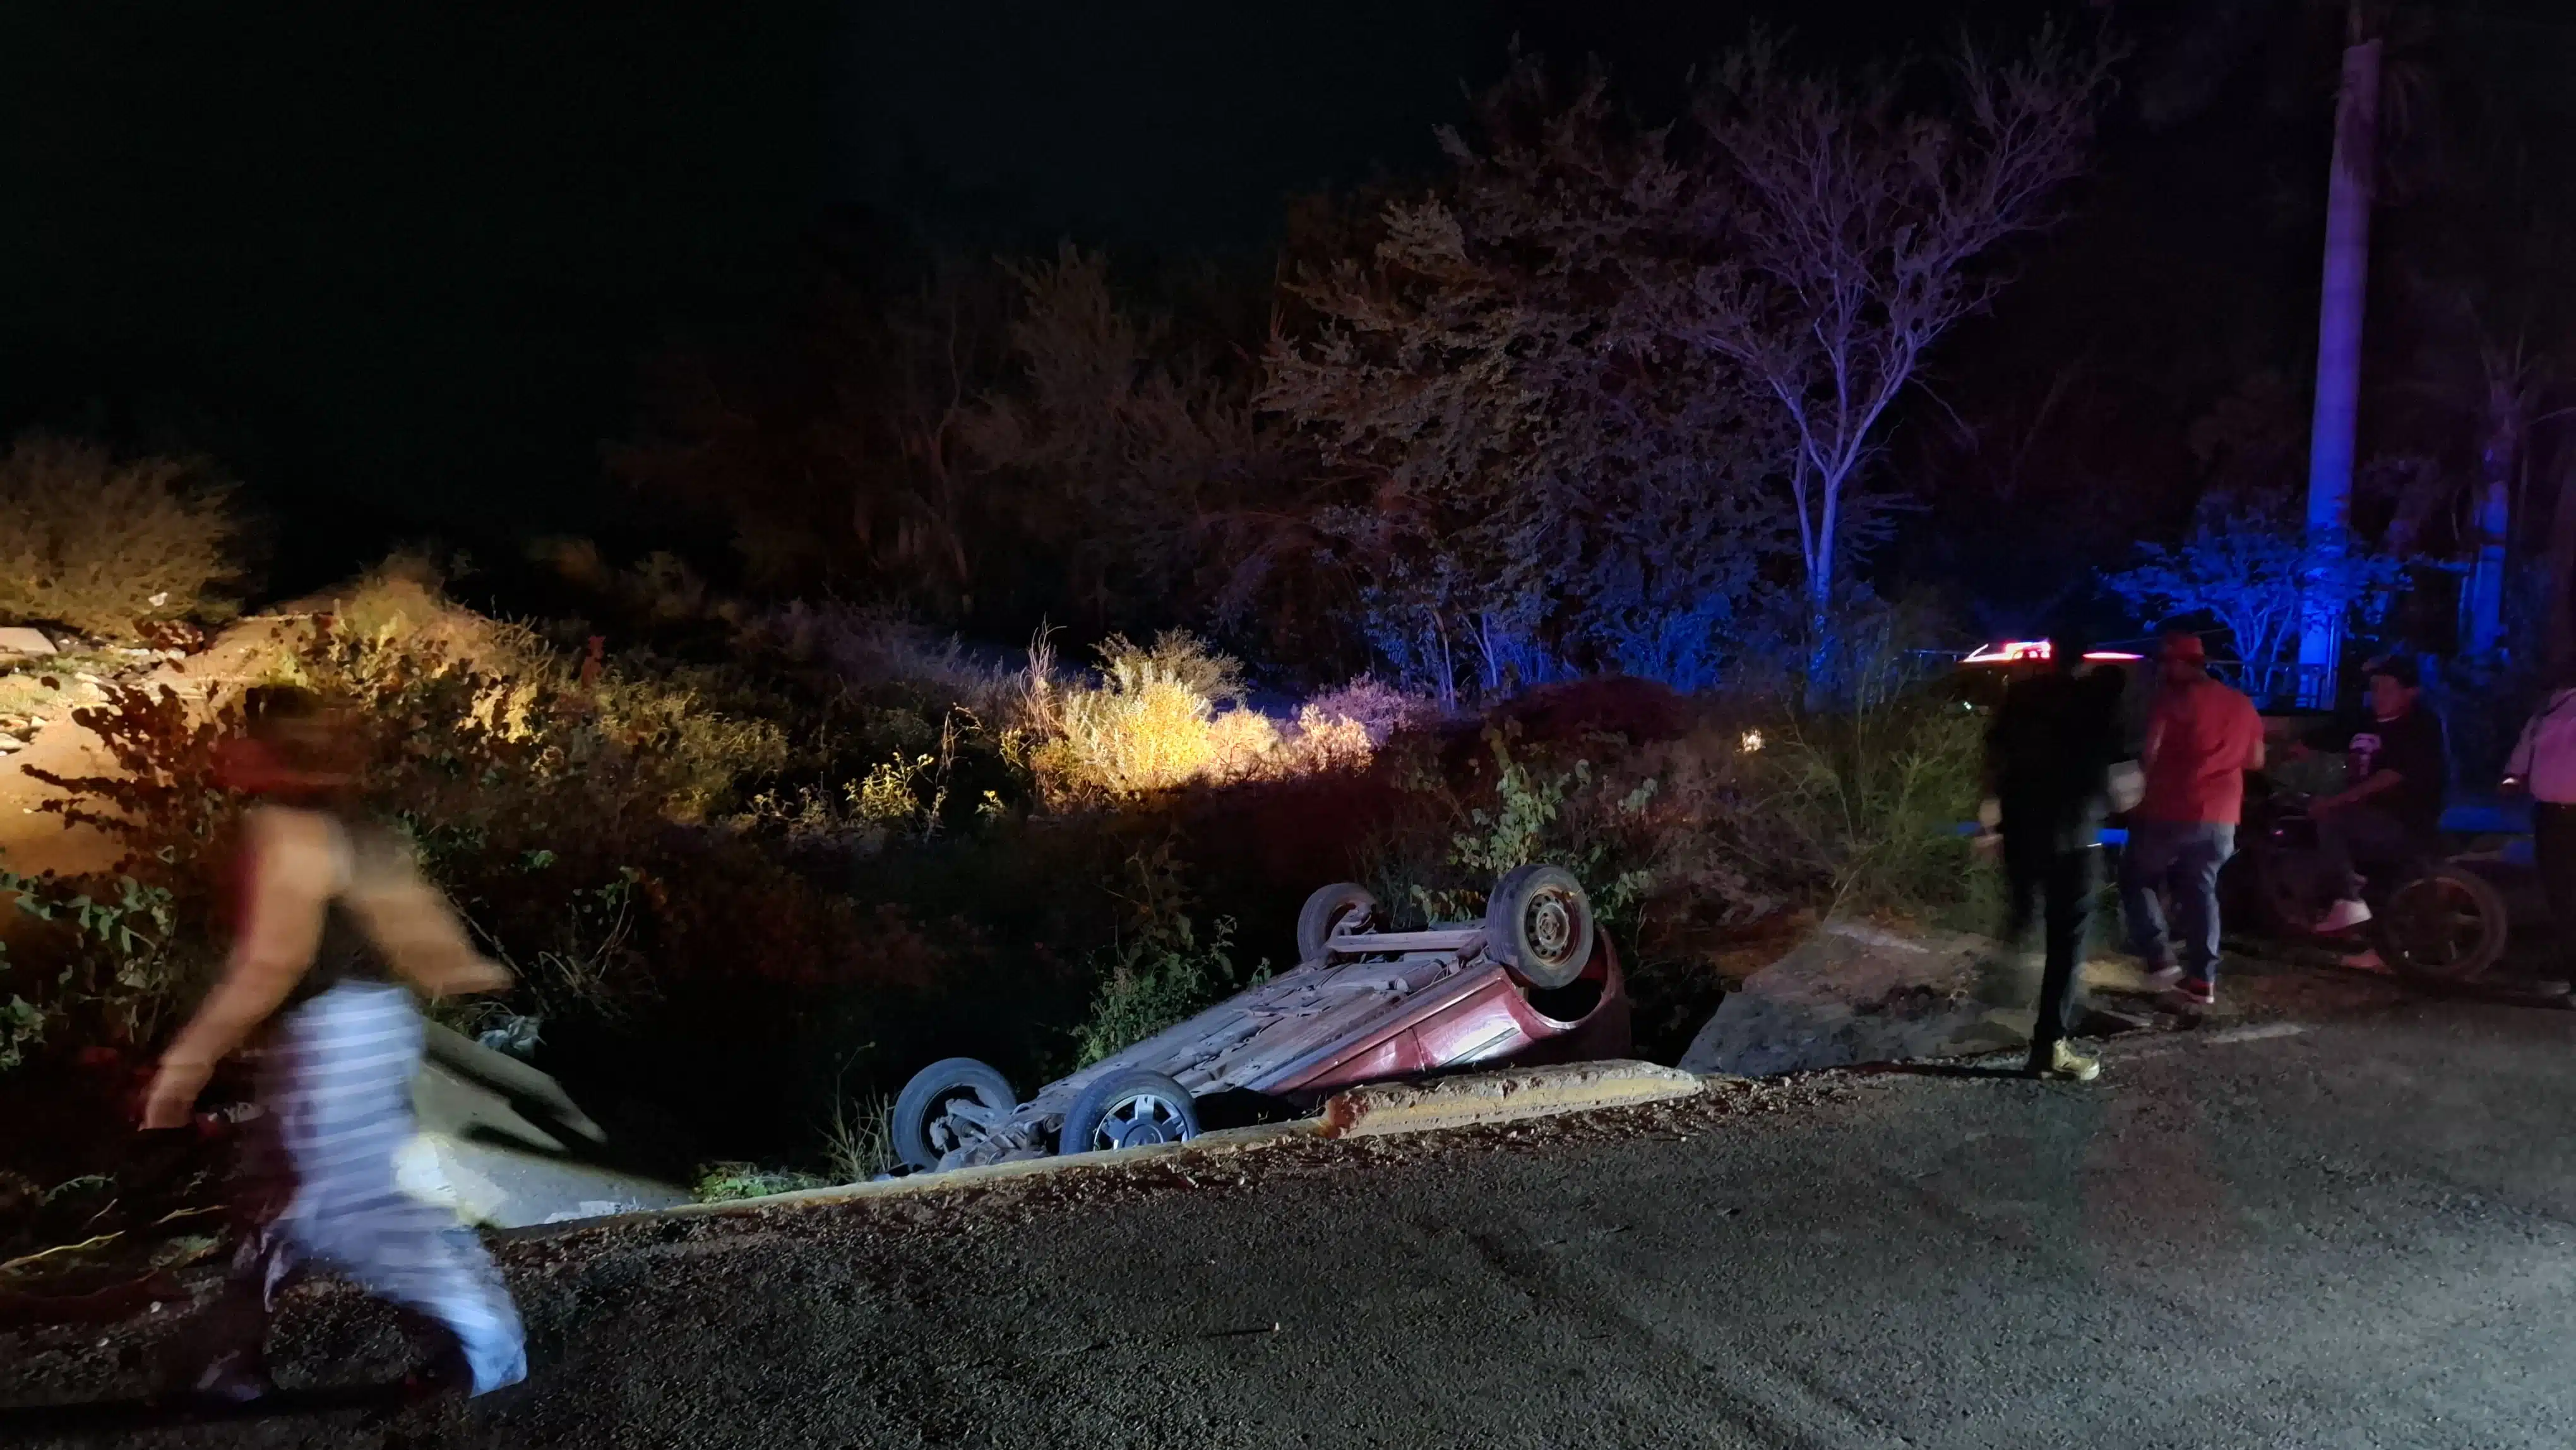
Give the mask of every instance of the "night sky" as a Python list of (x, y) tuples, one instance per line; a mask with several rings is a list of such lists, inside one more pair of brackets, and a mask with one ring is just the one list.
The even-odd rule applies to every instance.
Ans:
[[(484, 543), (557, 528), (613, 536), (620, 510), (599, 468), (600, 446), (634, 429), (639, 362), (659, 347), (757, 335), (795, 305), (828, 238), (857, 231), (969, 254), (1048, 247), (1059, 236), (1148, 257), (1258, 258), (1291, 194), (1422, 171), (1437, 158), (1429, 132), (1502, 68), (1512, 36), (1551, 56), (1603, 55), (1641, 108), (1671, 104), (1689, 64), (1741, 35), (1752, 14), (1791, 19), (1819, 46), (1863, 54), (1940, 41), (1962, 28), (2012, 32), (2049, 9), (2083, 18), (2093, 5), (1833, 3), (1679, 6), (1640, 0), (1402, 0), (1398, 3), (863, 4), (554, 0), (538, 7), (399, 2), (296, 6), (18, 0), (0, 20), (0, 427), (55, 426), (141, 447), (206, 450), (244, 478), (280, 517), (285, 585), (344, 572), (354, 551), (407, 535)], [(2195, 23), (2197, 72), (2231, 73), (2226, 24)], [(2159, 13), (2222, 20), (2257, 0), (2197, 0)], [(2165, 179), (2195, 189), (2207, 180), (2186, 166)]]

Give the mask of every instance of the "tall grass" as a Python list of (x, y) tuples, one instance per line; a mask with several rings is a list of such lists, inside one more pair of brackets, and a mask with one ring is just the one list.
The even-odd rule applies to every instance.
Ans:
[(1981, 793), (1983, 722), (1961, 705), (1927, 693), (1861, 704), (1838, 713), (1785, 711), (1763, 733), (1763, 749), (1750, 755), (1758, 791), (1752, 809), (1771, 820), (1767, 835), (1824, 890), (1821, 904), (1832, 910), (1939, 912), (1975, 888), (1982, 864), (1956, 826), (1974, 816)]

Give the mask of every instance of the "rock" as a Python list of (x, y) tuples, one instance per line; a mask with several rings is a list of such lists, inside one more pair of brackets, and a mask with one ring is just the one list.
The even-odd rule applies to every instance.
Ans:
[[(2004, 956), (2000, 944), (1988, 938), (1947, 932), (1902, 933), (1861, 922), (1831, 920), (1784, 957), (1756, 973), (1724, 1001), (1682, 1057), (1680, 1067), (1691, 1072), (1761, 1076), (1854, 1064), (2014, 1050), (2026, 1044), (2035, 1016), (2037, 962)], [(2121, 970), (2105, 963), (2088, 963), (2085, 976), (2092, 984)]]
[(26, 626), (0, 626), (0, 656), (40, 656), (56, 654), (56, 647), (46, 635), (34, 628)]
[(505, 1143), (426, 1130), (412, 1137), (396, 1155), (397, 1183), (409, 1195), (447, 1208), (469, 1223), (503, 1230), (676, 1206), (691, 1201), (686, 1190), (586, 1163), (517, 1150)]
[(496, 1228), (516, 1228), (681, 1204), (692, 1198), (686, 1190), (607, 1165), (595, 1156), (606, 1137), (546, 1075), (433, 1023), (425, 1026), (425, 1053), (412, 1093), (418, 1131), (397, 1157), (398, 1181), (408, 1194), (450, 1208), (469, 1222)]

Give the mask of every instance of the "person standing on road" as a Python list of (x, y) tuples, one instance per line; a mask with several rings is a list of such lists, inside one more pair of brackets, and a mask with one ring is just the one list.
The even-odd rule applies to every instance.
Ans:
[(2439, 716), (2422, 702), (2420, 673), (2412, 658), (2393, 656), (2372, 662), (2368, 667), (2370, 721), (2345, 739), (2346, 788), (2310, 804), (2326, 869), (2339, 873), (2346, 884), (2345, 896), (2331, 906), (2315, 928), (2322, 932), (2346, 931), (2369, 922), (2373, 914), (2363, 899), (2365, 880), (2360, 868), (2394, 865), (2437, 849), (2449, 770), (2446, 734)]
[(253, 690), (248, 734), (224, 747), (222, 779), (259, 802), (245, 816), (240, 927), (223, 977), (163, 1054), (143, 1108), (145, 1130), (183, 1127), (216, 1063), (267, 1028), (250, 1162), (259, 1207), (237, 1250), (226, 1291), (184, 1343), (183, 1389), (240, 1402), (269, 1392), (262, 1347), (275, 1296), (296, 1271), (325, 1267), (444, 1327), (448, 1335), (425, 1382), (480, 1394), (525, 1378), (524, 1334), (515, 1308), (482, 1246), (445, 1211), (408, 1196), (397, 1184), (395, 1156), (415, 1131), (410, 1095), (423, 1047), (423, 1026), (407, 982), (432, 996), (505, 988), (509, 974), (474, 951), (449, 905), (419, 875), (391, 832), (358, 816), (343, 800), (354, 777), (345, 735), (306, 691)]
[(2009, 891), (2008, 939), (2017, 951), (2037, 916), (2044, 920), (2045, 959), (2028, 1068), (2036, 1076), (2088, 1082), (2099, 1075), (2099, 1061), (2076, 1052), (2066, 1041), (2080, 1012), (2079, 968), (2087, 945), (2100, 827), (2107, 811), (2111, 765), (2122, 756), (2118, 708), (2123, 679), (2113, 670), (2082, 674), (2086, 648), (2071, 631), (2059, 631), (2051, 640), (2050, 671), (2011, 684), (1989, 730), (1986, 744), (1988, 784), (1998, 813)]
[(2533, 800), (2533, 834), (2536, 863), (2556, 936), (2558, 969), (2576, 989), (2576, 671), (2561, 672), (2560, 683), (2526, 726), (2507, 765), (2503, 787), (2507, 794), (2528, 794)]
[[(2198, 636), (2180, 631), (2166, 634), (2159, 654), (2159, 695), (2148, 719), (2142, 757), (2144, 792), (2132, 815), (2122, 874), (2123, 908), (2134, 952), (2147, 963), (2149, 982), (2173, 989), (2192, 1005), (2213, 1005), (2221, 932), (2217, 886), (2220, 870), (2234, 852), (2247, 774), (2267, 761), (2262, 722), (2249, 697), (2207, 675), (2205, 647)], [(2164, 897), (2169, 894), (2180, 943), (2168, 929)]]

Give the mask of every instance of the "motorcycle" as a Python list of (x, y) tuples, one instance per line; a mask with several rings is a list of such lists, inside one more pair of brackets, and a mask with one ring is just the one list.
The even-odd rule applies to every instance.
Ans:
[[(2373, 914), (2365, 930), (2383, 962), (2397, 973), (2424, 981), (2457, 984), (2475, 981), (2502, 959), (2508, 943), (2509, 907), (2499, 887), (2465, 863), (2436, 849), (2381, 869), (2367, 878), (2362, 898)], [(2346, 894), (2348, 885), (2324, 858), (2310, 796), (2277, 789), (2249, 792), (2236, 855), (2222, 876), (2222, 889), (2233, 898), (2239, 919), (2253, 921), (2263, 934), (2281, 938), (2314, 938), (2329, 906)]]

